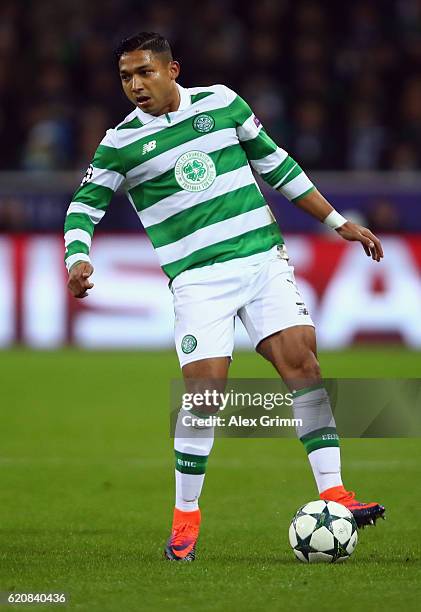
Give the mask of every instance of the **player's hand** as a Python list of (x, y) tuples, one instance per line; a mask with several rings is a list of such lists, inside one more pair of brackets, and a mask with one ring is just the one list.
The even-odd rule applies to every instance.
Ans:
[(371, 256), (373, 260), (379, 262), (384, 257), (383, 250), (380, 240), (368, 229), (364, 227), (348, 221), (336, 230), (339, 235), (346, 240), (351, 241), (359, 241), (362, 245), (367, 256)]
[(88, 295), (87, 290), (93, 288), (94, 284), (88, 280), (94, 270), (93, 266), (88, 262), (79, 262), (72, 266), (69, 272), (69, 276), (67, 286), (75, 298), (83, 298)]

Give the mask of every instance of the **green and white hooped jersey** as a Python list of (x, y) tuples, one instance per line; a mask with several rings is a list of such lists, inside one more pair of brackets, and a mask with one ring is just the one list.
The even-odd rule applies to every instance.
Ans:
[(157, 117), (147, 114), (137, 108), (117, 127), (107, 131), (68, 209), (65, 224), (66, 265), (68, 269), (78, 261), (88, 261), (94, 227), (103, 217), (114, 192), (122, 185), (136, 211), (155, 249), (164, 272), (172, 279), (184, 270), (263, 252), (284, 241), (279, 228), (253, 176), (252, 167), (268, 183), (293, 201), (307, 194), (314, 186), (297, 163), (269, 137), (247, 103), (233, 91), (221, 84), (209, 87), (179, 88), (181, 98), (179, 110)]

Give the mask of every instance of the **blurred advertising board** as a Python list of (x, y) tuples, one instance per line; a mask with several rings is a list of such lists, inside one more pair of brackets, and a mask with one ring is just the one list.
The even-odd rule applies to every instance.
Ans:
[[(93, 279), (95, 286), (88, 298), (81, 300), (71, 298), (66, 288), (67, 275), (63, 262), (63, 241), (60, 235), (0, 235), (0, 347), (22, 344), (36, 348), (54, 348), (69, 344), (92, 349), (108, 348), (155, 349), (173, 347), (173, 318), (172, 295), (168, 288), (168, 280), (159, 268), (154, 251), (145, 237), (131, 234), (106, 235), (98, 233), (94, 239), (92, 257), (95, 268)], [(288, 235), (286, 241), (299, 288), (316, 324), (319, 348), (339, 349), (360, 341), (384, 342), (389, 341), (399, 342), (413, 348), (421, 348), (421, 235), (405, 237), (384, 236), (385, 260), (379, 264), (366, 257), (360, 245), (324, 236)], [(251, 347), (239, 320), (237, 327), (237, 347)]]

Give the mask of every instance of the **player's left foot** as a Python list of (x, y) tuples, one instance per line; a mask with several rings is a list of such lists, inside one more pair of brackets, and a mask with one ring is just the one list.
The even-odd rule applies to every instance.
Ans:
[(177, 561), (182, 561), (191, 562), (195, 560), (196, 548), (196, 544), (199, 533), (201, 518), (200, 509), (190, 512), (184, 512), (174, 507), (174, 515), (171, 535), (164, 550), (164, 555), (168, 560)]
[(375, 525), (378, 518), (385, 518), (385, 507), (375, 502), (368, 503), (360, 502), (355, 499), (355, 493), (351, 491), (347, 491), (343, 486), (337, 486), (328, 489), (320, 493), (320, 498), (326, 501), (333, 501), (341, 504), (347, 507), (353, 515), (359, 528), (369, 525)]

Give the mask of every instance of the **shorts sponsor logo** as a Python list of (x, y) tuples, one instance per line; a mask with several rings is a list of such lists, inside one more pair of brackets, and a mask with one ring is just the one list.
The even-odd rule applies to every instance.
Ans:
[(81, 186), (85, 185), (87, 183), (92, 179), (93, 175), (93, 166), (94, 165), (90, 164), (86, 171), (86, 172), (81, 182)]
[(194, 351), (197, 346), (197, 340), (194, 335), (189, 334), (184, 336), (181, 343), (181, 347), (182, 351), (186, 354), (188, 354)]
[(183, 190), (193, 192), (197, 192), (206, 190), (212, 185), (216, 177), (216, 170), (215, 165), (210, 156), (203, 152), (199, 151), (189, 151), (179, 157), (176, 162), (174, 171), (177, 182)]
[(205, 114), (201, 114), (193, 119), (192, 125), (195, 130), (201, 133), (207, 133), (212, 131), (215, 125), (215, 121), (213, 117), (209, 115)]

